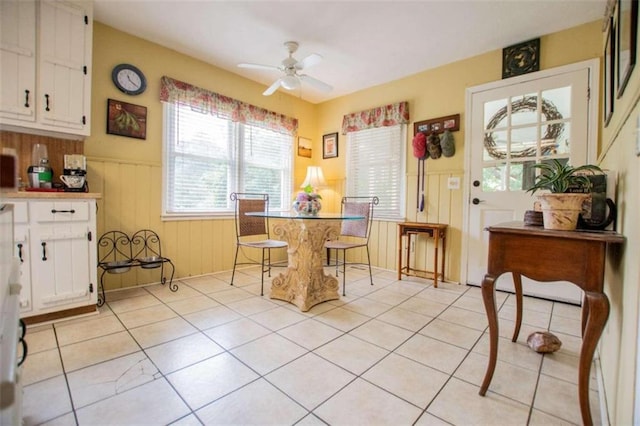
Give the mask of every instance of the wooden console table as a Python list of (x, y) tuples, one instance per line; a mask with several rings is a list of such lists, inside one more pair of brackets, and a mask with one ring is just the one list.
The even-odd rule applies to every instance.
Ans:
[[(446, 232), (448, 224), (433, 223), (403, 222), (398, 224), (398, 280), (401, 280), (401, 275), (414, 276), (418, 276), (428, 278), (433, 278), (434, 286), (437, 289), (438, 281), (439, 274), (444, 282), (445, 259), (446, 249)], [(417, 235), (423, 235), (434, 239), (434, 266), (433, 271), (421, 270), (410, 267), (410, 261), (411, 241), (412, 237)], [(408, 242), (406, 252), (406, 266), (403, 266), (403, 250), (402, 241), (404, 236), (407, 236)], [(440, 271), (438, 268), (438, 249), (440, 245), (442, 241), (441, 266)]]
[(589, 382), (590, 370), (594, 352), (609, 314), (609, 301), (603, 290), (604, 273), (607, 244), (620, 244), (624, 242), (624, 237), (612, 231), (589, 232), (585, 231), (553, 231), (534, 226), (526, 226), (521, 222), (511, 222), (488, 227), (489, 237), (488, 270), (482, 282), (481, 291), (489, 323), (490, 345), (489, 361), (484, 379), (479, 394), (484, 396), (491, 382), (496, 365), (499, 339), (497, 314), (495, 302), (495, 282), (502, 273), (512, 272), (516, 297), (516, 320), (512, 342), (517, 341), (522, 319), (522, 275), (538, 281), (569, 281), (579, 286), (584, 292), (582, 312), (582, 341), (579, 363), (578, 395), (583, 424), (592, 426), (592, 420), (589, 402)]

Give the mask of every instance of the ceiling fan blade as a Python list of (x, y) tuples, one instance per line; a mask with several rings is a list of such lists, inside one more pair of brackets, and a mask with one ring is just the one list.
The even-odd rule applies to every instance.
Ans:
[(323, 92), (330, 92), (333, 88), (332, 86), (319, 80), (314, 78), (307, 75), (302, 74), (298, 76), (302, 81), (308, 83), (312, 86)]
[(240, 68), (255, 69), (270, 70), (278, 70), (280, 69), (276, 66), (266, 65), (247, 63), (241, 63), (237, 65)]
[(295, 66), (296, 69), (301, 70), (312, 66), (317, 64), (322, 61), (323, 57), (317, 53), (313, 53), (299, 61), (297, 63)]
[(282, 78), (279, 78), (268, 88), (263, 92), (264, 97), (265, 96), (269, 96), (272, 94), (280, 87)]

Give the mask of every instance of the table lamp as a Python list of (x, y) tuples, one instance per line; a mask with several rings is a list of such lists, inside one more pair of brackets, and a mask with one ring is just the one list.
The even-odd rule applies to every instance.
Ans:
[(305, 188), (309, 185), (312, 189), (315, 193), (319, 187), (320, 188), (327, 186), (321, 167), (317, 166), (308, 166), (306, 177), (304, 181), (301, 186), (301, 188)]

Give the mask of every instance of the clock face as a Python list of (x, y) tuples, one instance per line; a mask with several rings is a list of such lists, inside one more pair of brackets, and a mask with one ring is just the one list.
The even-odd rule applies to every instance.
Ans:
[(143, 93), (146, 88), (146, 79), (143, 73), (139, 69), (132, 65), (126, 64), (122, 64), (114, 67), (112, 74), (112, 79), (117, 88), (124, 93), (131, 95), (137, 95)]

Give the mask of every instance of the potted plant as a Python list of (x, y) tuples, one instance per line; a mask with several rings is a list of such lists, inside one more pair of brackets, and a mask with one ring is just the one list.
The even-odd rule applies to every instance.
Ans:
[(585, 165), (574, 167), (563, 163), (555, 158), (550, 161), (533, 165), (542, 171), (535, 179), (534, 185), (526, 191), (533, 194), (539, 190), (547, 190), (551, 192), (537, 195), (542, 206), (544, 229), (575, 230), (579, 215), (582, 210), (583, 202), (591, 196), (588, 191), (591, 187), (591, 181), (587, 175), (604, 172), (598, 166), (592, 165)]

